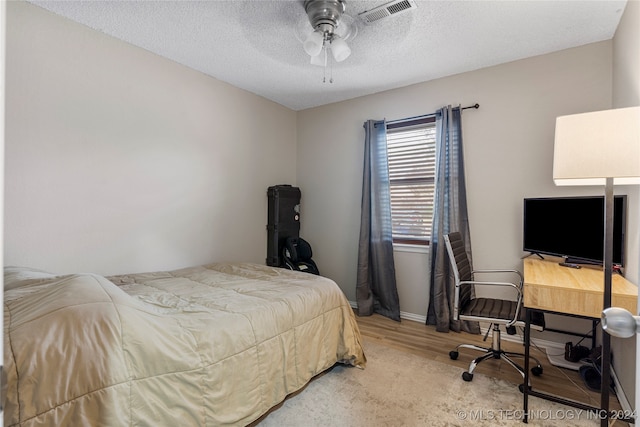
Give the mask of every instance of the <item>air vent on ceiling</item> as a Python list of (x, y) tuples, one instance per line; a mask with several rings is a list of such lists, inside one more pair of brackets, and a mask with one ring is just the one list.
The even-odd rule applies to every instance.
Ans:
[(393, 15), (397, 15), (416, 8), (416, 4), (414, 0), (396, 0), (358, 14), (358, 17), (366, 24), (370, 24), (379, 20)]

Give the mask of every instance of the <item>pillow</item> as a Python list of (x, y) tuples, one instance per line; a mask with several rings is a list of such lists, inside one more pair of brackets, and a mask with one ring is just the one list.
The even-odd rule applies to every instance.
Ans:
[(25, 267), (8, 266), (4, 268), (4, 290), (9, 290), (17, 288), (53, 278), (58, 276), (41, 270)]

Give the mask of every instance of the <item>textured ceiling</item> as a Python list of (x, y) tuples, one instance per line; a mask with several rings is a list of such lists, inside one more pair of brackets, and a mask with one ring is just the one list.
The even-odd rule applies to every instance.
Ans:
[[(583, 1), (524, 0), (498, 1), (416, 1), (417, 9), (366, 25), (356, 20), (358, 34), (349, 44), (353, 53), (347, 60), (332, 67), (333, 83), (323, 81), (323, 68), (311, 65), (294, 30), (306, 24), (307, 20), (302, 1), (241, 0), (231, 1), (153, 1), (67, 0), (29, 2), (115, 37), (296, 110), (322, 105), (489, 66), (613, 38), (627, 0)], [(358, 13), (371, 9), (389, 1), (347, 1), (347, 13), (355, 18)]]

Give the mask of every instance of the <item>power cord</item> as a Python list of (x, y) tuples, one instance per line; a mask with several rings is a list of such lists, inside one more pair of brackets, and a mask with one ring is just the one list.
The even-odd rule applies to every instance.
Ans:
[[(564, 370), (557, 366), (549, 363), (556, 371), (560, 373), (571, 383), (584, 394), (590, 404), (596, 407), (599, 403), (594, 400), (590, 393), (586, 390), (582, 384), (577, 383), (570, 377), (567, 374)], [(543, 354), (548, 355), (546, 348), (544, 349), (540, 348), (535, 342), (531, 341), (530, 340), (530, 344), (540, 352)], [(518, 336), (522, 339), (523, 345), (524, 343), (523, 328), (520, 326)], [(564, 355), (564, 352), (559, 354), (555, 355), (556, 356)]]
[[(568, 376), (564, 370), (557, 366), (549, 363), (553, 368), (578, 389), (579, 389), (586, 398), (590, 405), (597, 407), (599, 404), (585, 388), (583, 384), (578, 383)], [(546, 348), (541, 348), (533, 341), (529, 341), (532, 346), (542, 354), (554, 356), (565, 356), (565, 351), (557, 354), (552, 354), (548, 353)], [(518, 335), (524, 345), (524, 327), (518, 327)], [(618, 418), (611, 418), (608, 424), (609, 427), (613, 427), (619, 420)], [(592, 330), (591, 328), (588, 333), (587, 331), (576, 344), (577, 347), (588, 335)], [(617, 395), (615, 387), (610, 387), (612, 394)], [(588, 361), (595, 366), (592, 360)], [(596, 370), (600, 371), (596, 366)]]

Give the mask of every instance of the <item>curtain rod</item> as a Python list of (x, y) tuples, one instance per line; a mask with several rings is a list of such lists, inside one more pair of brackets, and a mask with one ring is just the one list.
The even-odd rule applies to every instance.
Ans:
[[(432, 117), (436, 116), (437, 113), (433, 113), (429, 114), (417, 116), (402, 119), (387, 121), (387, 124), (396, 124), (405, 122), (410, 121), (418, 120)], [(472, 105), (464, 107), (453, 107), (456, 108), (460, 108), (461, 110), (472, 109), (477, 109), (481, 106), (477, 103), (473, 104), (475, 105)]]

